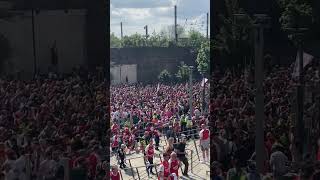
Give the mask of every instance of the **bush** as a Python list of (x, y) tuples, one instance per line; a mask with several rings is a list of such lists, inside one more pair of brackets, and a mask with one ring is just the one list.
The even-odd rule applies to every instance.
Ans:
[(161, 71), (158, 77), (158, 79), (161, 81), (159, 82), (166, 83), (170, 82), (171, 78), (171, 75), (169, 71), (165, 69), (162, 71)]

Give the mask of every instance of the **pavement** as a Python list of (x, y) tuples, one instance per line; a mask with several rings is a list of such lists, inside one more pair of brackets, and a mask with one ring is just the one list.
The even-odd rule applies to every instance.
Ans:
[[(184, 164), (179, 170), (179, 179), (184, 180), (210, 180), (210, 163), (208, 162), (204, 163), (200, 162), (199, 158), (202, 160), (202, 154), (199, 148), (199, 140), (189, 140), (186, 147), (187, 151), (187, 156), (189, 164), (189, 171), (188, 173), (189, 177), (182, 176), (181, 168), (184, 169)], [(156, 175), (151, 174), (148, 176), (146, 169), (146, 165), (142, 153), (131, 152), (131, 154), (128, 152), (126, 156), (126, 163), (127, 169), (121, 169), (122, 180), (145, 180), (158, 179)], [(155, 151), (156, 154), (154, 160), (154, 164), (160, 164), (160, 157), (166, 145), (166, 141), (162, 138), (160, 142), (160, 146), (159, 151)], [(115, 156), (111, 156), (110, 161), (111, 165), (119, 164)], [(197, 150), (199, 154), (198, 158)], [(158, 166), (156, 170), (158, 172)]]

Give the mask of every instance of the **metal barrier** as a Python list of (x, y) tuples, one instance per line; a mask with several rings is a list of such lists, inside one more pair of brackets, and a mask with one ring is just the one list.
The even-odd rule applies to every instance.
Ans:
[[(135, 174), (133, 170), (134, 168), (136, 171), (136, 172), (138, 180), (142, 180), (147, 179), (148, 176), (149, 178), (149, 174), (145, 173), (140, 173), (139, 170), (141, 168), (146, 168), (149, 166), (147, 165), (145, 166), (139, 166), (127, 168), (121, 169), (125, 171), (128, 170), (130, 170), (132, 172), (133, 180), (135, 180), (136, 179), (134, 174)], [(158, 174), (157, 167), (158, 166), (161, 164), (153, 164), (154, 169), (155, 167), (156, 175)], [(122, 175), (121, 171), (120, 170), (121, 180), (125, 180), (124, 179)]]

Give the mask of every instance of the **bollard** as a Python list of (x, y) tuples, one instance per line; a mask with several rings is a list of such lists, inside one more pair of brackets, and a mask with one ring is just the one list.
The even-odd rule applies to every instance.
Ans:
[(138, 177), (139, 180), (140, 180), (140, 175), (137, 167), (136, 169)]
[(63, 158), (61, 159), (64, 169), (64, 180), (70, 180), (70, 171), (69, 162), (69, 158)]

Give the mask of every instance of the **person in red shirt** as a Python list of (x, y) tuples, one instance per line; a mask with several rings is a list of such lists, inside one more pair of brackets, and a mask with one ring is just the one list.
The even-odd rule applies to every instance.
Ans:
[(159, 171), (158, 180), (169, 180), (170, 172), (170, 167), (169, 163), (170, 155), (166, 153), (163, 154), (163, 159), (164, 159), (161, 163), (159, 167)]
[(119, 135), (115, 135), (114, 137), (113, 135), (112, 142), (111, 146), (113, 154), (114, 153), (116, 153), (118, 148), (119, 148), (119, 144), (120, 140), (118, 136)]
[(155, 153), (154, 150), (153, 140), (150, 140), (150, 141), (145, 150), (146, 158), (147, 159), (149, 163), (149, 167), (147, 169), (148, 173), (150, 171), (151, 174), (156, 174), (152, 171), (153, 167), (153, 158)]
[(201, 127), (202, 129), (199, 134), (200, 138), (200, 147), (202, 151), (203, 156), (203, 160), (204, 162), (208, 161), (210, 161), (206, 159), (209, 158), (210, 139), (210, 133), (209, 129), (206, 128), (205, 124), (202, 124)]
[(117, 123), (115, 121), (111, 128), (112, 129), (112, 133), (115, 134), (117, 134), (119, 129), (119, 127)]
[(89, 155), (87, 159), (89, 167), (90, 176), (93, 178), (97, 177), (96, 176), (96, 172), (97, 166), (100, 162), (100, 159), (97, 153), (97, 151), (100, 149), (98, 148), (100, 147), (96, 146), (92, 148), (94, 149), (93, 150)]
[[(178, 170), (179, 172), (180, 162), (177, 157), (177, 154), (174, 152), (172, 152), (169, 160), (170, 173), (173, 174), (173, 172), (176, 176), (178, 180), (179, 179), (178, 176), (179, 178)], [(174, 180), (175, 178), (171, 176), (171, 180)]]
[(120, 173), (117, 166), (113, 166), (111, 171), (110, 174), (110, 180), (120, 180)]

